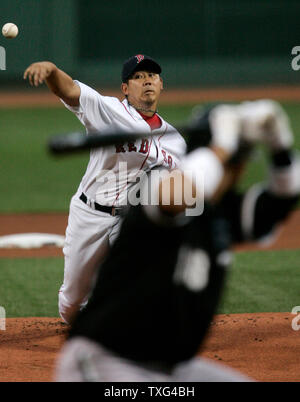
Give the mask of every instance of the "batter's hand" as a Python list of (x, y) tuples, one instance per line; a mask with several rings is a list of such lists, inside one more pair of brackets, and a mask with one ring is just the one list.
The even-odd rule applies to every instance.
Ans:
[(46, 62), (37, 62), (32, 64), (25, 70), (23, 78), (26, 80), (28, 78), (31, 86), (33, 86), (37, 87), (45, 81), (53, 72), (56, 68), (56, 67), (53, 63), (45, 61)]
[(293, 146), (294, 136), (291, 128), (289, 119), (286, 113), (278, 102), (268, 99), (262, 99), (256, 101), (248, 102), (244, 102), (239, 106), (245, 139), (250, 141), (252, 140), (263, 143), (272, 151), (288, 150)]

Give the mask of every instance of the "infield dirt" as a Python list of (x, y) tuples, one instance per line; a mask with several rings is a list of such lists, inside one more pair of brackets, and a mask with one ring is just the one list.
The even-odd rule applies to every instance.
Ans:
[[(300, 344), (299, 331), (294, 331), (291, 324), (295, 316), (289, 313), (258, 313), (256, 314), (242, 314), (220, 315), (215, 316), (211, 326), (209, 334), (200, 354), (219, 363), (234, 368), (258, 381), (269, 382), (300, 382), (299, 360)], [(67, 335), (68, 327), (56, 318), (35, 318), (13, 318), (7, 319), (6, 331), (0, 331), (0, 382), (49, 382), (53, 381), (56, 359)]]

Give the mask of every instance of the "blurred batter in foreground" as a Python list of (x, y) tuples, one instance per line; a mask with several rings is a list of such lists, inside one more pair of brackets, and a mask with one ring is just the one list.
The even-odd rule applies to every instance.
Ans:
[[(155, 381), (201, 382), (214, 381), (248, 381), (249, 379), (231, 369), (197, 356), (219, 302), (231, 257), (230, 248), (234, 244), (250, 240), (261, 240), (272, 233), (279, 223), (283, 221), (299, 199), (300, 189), (300, 160), (292, 149), (293, 137), (287, 117), (281, 107), (273, 101), (262, 100), (234, 105), (219, 105), (194, 119), (193, 128), (198, 127), (199, 135), (208, 135), (207, 147), (197, 147), (197, 138), (194, 134), (190, 151), (175, 174), (176, 180), (168, 187), (169, 176), (165, 177), (158, 186), (152, 186), (152, 192), (158, 192), (159, 205), (141, 205), (132, 208), (122, 224), (120, 233), (110, 253), (101, 267), (101, 274), (86, 308), (77, 315), (57, 363), (54, 381), (148, 382)], [(259, 143), (264, 144), (269, 154), (269, 171), (265, 183), (254, 185), (241, 195), (235, 190), (242, 168), (248, 159), (249, 151)], [(186, 215), (187, 205), (183, 202), (178, 206), (174, 201), (177, 195), (183, 192), (180, 183), (184, 180), (192, 180), (200, 172), (204, 173), (204, 213), (193, 217)], [(163, 191), (169, 191), (171, 196), (169, 205), (163, 205)], [(203, 196), (200, 190), (198, 196)]]

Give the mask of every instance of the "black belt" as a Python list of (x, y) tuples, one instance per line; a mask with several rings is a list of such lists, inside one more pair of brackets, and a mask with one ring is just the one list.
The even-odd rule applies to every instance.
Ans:
[(99, 204), (96, 202), (88, 202), (88, 200), (87, 196), (83, 193), (79, 197), (81, 201), (90, 206), (96, 210), (103, 212), (108, 213), (113, 216), (120, 215), (122, 212), (122, 208), (119, 208), (107, 206), (103, 206)]

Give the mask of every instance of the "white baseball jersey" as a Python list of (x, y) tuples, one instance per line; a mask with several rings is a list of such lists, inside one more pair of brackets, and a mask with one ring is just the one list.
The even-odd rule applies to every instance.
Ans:
[[(180, 158), (186, 151), (186, 145), (184, 140), (178, 132), (161, 117), (161, 127), (152, 131), (156, 135), (148, 137), (151, 131), (150, 126), (136, 110), (125, 99), (122, 103), (116, 98), (103, 96), (85, 84), (75, 81), (81, 90), (78, 107), (72, 107), (63, 102), (68, 109), (74, 113), (86, 128), (87, 134), (99, 132), (99, 134), (111, 131), (145, 132), (145, 138), (111, 147), (94, 149), (90, 153), (90, 158), (86, 172), (82, 179), (76, 194), (72, 197), (66, 234), (65, 244), (63, 250), (65, 259), (64, 272), (64, 280), (59, 292), (59, 314), (65, 322), (69, 322), (76, 311), (87, 302), (93, 281), (97, 273), (100, 265), (117, 235), (122, 218), (92, 208), (93, 200), (105, 206), (121, 206), (127, 204), (127, 192), (129, 188), (134, 191), (139, 185), (137, 178), (140, 170), (147, 171), (158, 166), (173, 168), (179, 164)], [(103, 177), (108, 174), (114, 173), (118, 180), (110, 179), (103, 185)], [(89, 201), (87, 205), (78, 198), (82, 192), (86, 195)], [(122, 170), (125, 162), (127, 163), (127, 174)]]
[[(163, 166), (169, 168), (174, 168), (179, 164), (180, 158), (186, 153), (186, 145), (184, 140), (178, 132), (159, 115), (162, 123), (160, 128), (153, 130), (157, 135), (146, 138), (151, 132), (151, 128), (134, 107), (130, 105), (125, 98), (122, 103), (116, 97), (103, 96), (93, 89), (78, 81), (73, 81), (81, 88), (80, 103), (78, 107), (70, 106), (63, 102), (68, 109), (72, 111), (86, 128), (87, 134), (98, 132), (102, 133), (109, 131), (145, 132), (145, 138), (110, 147), (91, 150), (90, 157), (86, 172), (79, 186), (79, 191), (85, 193), (87, 197), (103, 205), (114, 206), (126, 205), (127, 189), (135, 185), (138, 170), (147, 171), (157, 166)], [(127, 174), (118, 175), (120, 168), (120, 162), (127, 162)], [(115, 174), (116, 180), (110, 180), (107, 184), (107, 171)], [(102, 180), (105, 173), (106, 183)]]

